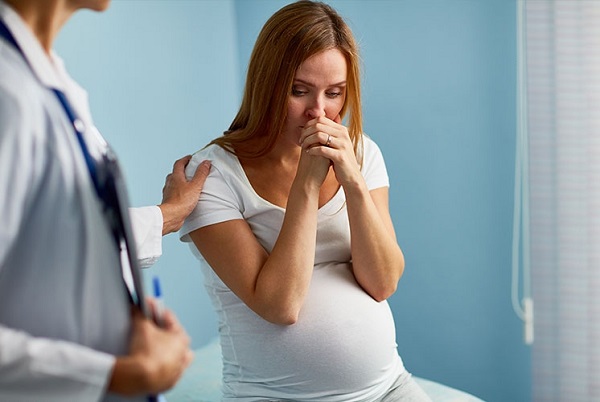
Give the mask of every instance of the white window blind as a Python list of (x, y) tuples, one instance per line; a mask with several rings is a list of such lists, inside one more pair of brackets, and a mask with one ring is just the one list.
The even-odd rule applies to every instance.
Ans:
[(600, 0), (526, 0), (523, 20), (525, 36), (527, 114), (528, 118), (532, 289), (535, 308), (535, 339), (532, 351), (534, 401), (600, 402)]

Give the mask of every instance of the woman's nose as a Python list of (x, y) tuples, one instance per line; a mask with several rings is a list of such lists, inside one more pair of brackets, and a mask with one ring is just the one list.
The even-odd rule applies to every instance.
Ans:
[(325, 110), (325, 104), (324, 100), (319, 97), (315, 97), (308, 106), (306, 111), (306, 115), (311, 119), (312, 119), (326, 115)]

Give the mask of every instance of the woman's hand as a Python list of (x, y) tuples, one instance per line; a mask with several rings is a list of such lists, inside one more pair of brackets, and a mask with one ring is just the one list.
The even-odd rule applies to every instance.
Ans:
[(296, 180), (303, 179), (308, 182), (314, 183), (314, 189), (318, 191), (325, 180), (329, 171), (332, 162), (327, 158), (317, 154), (310, 152), (310, 149), (305, 149), (303, 148), (298, 165), (296, 176)]
[(332, 165), (337, 179), (340, 184), (344, 188), (349, 185), (360, 181), (362, 177), (359, 165), (355, 155), (353, 145), (346, 127), (341, 124), (341, 119), (338, 115), (335, 120), (331, 120), (326, 117), (322, 116), (307, 122), (299, 140), (302, 149), (312, 156), (320, 156), (329, 160)]

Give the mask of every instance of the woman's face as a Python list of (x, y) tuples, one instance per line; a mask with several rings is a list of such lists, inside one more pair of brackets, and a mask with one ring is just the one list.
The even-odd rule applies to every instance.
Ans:
[(347, 64), (344, 55), (337, 49), (330, 49), (314, 55), (303, 62), (298, 69), (294, 78), (292, 91), (288, 99), (288, 113), (285, 126), (285, 137), (297, 144), (300, 133), (305, 124), (316, 117), (323, 116), (333, 120), (338, 116), (344, 104), (346, 96)]

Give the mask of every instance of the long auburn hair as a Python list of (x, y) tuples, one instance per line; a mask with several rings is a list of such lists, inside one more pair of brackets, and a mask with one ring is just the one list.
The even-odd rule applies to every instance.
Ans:
[[(347, 64), (346, 98), (340, 113), (342, 119), (349, 111), (348, 130), (356, 154), (362, 138), (362, 123), (359, 58), (358, 48), (350, 28), (332, 7), (324, 3), (307, 0), (302, 0), (290, 4), (280, 9), (266, 22), (257, 39), (250, 59), (242, 102), (237, 115), (224, 135), (213, 140), (210, 144), (216, 144), (240, 157), (249, 158), (264, 156), (272, 149), (279, 134), (283, 129), (287, 115), (288, 100), (292, 90), (294, 77), (300, 65), (311, 56), (329, 49), (338, 49), (343, 53)], [(258, 138), (260, 146), (254, 149), (237, 146)]]

